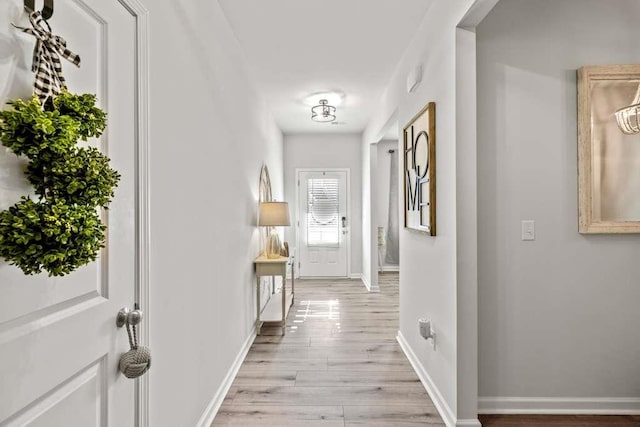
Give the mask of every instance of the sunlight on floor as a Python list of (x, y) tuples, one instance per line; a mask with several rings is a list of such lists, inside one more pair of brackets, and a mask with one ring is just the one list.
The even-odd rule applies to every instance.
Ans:
[(308, 319), (314, 318), (316, 319), (339, 320), (340, 316), (339, 307), (339, 302), (338, 298), (333, 300), (323, 301), (301, 301), (299, 305), (303, 308), (298, 309), (295, 315), (294, 323), (303, 323)]

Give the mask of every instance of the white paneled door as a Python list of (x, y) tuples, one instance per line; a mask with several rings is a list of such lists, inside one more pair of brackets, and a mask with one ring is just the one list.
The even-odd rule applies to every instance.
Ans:
[(299, 170), (298, 175), (298, 201), (297, 214), (299, 266), (299, 273), (301, 277), (348, 277), (348, 257), (349, 227), (350, 219), (348, 215), (348, 170)]
[[(86, 427), (95, 426), (128, 427), (136, 424), (135, 381), (126, 378), (118, 372), (118, 359), (128, 348), (126, 332), (116, 327), (116, 313), (123, 307), (131, 307), (135, 300), (139, 247), (137, 218), (139, 138), (137, 22), (135, 13), (126, 0), (56, 0), (54, 4), (54, 15), (49, 21), (54, 33), (66, 39), (68, 48), (81, 56), (81, 67), (77, 68), (63, 59), (64, 72), (70, 91), (77, 93), (93, 93), (98, 96), (100, 105), (108, 114), (108, 129), (100, 139), (89, 142), (107, 153), (122, 177), (109, 211), (101, 213), (108, 228), (107, 246), (98, 260), (63, 278), (52, 278), (44, 274), (29, 277), (0, 259), (0, 426)], [(0, 0), (0, 102), (4, 108), (7, 99), (30, 97), (33, 78), (30, 68), (34, 38), (13, 29), (11, 24), (29, 25), (20, 0)], [(26, 162), (3, 148), (0, 152), (0, 209), (7, 208), (32, 191), (22, 172)], [(43, 3), (36, 0), (36, 7), (41, 8)]]

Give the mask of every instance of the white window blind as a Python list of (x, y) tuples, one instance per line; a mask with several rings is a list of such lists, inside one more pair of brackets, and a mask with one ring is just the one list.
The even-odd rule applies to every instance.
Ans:
[(322, 178), (318, 179), (313, 178), (308, 180), (307, 215), (307, 246), (339, 246), (340, 237), (339, 186), (339, 180)]

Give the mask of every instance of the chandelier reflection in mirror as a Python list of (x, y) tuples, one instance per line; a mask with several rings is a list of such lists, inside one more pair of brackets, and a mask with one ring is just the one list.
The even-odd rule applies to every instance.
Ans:
[(632, 135), (640, 133), (640, 83), (639, 85), (635, 97), (631, 105), (618, 110), (615, 113), (618, 126), (623, 133), (628, 135)]
[(316, 122), (327, 123), (334, 121), (336, 118), (336, 107), (329, 105), (327, 99), (320, 99), (319, 104), (311, 108), (312, 114), (311, 119)]

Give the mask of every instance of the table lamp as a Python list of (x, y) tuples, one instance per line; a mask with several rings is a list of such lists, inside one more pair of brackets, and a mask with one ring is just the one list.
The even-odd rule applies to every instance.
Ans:
[(275, 227), (282, 226), (290, 226), (290, 220), (288, 202), (264, 202), (260, 204), (258, 226), (268, 227), (268, 236), (265, 251), (266, 257), (272, 259), (279, 258), (282, 245), (281, 244), (280, 239)]

